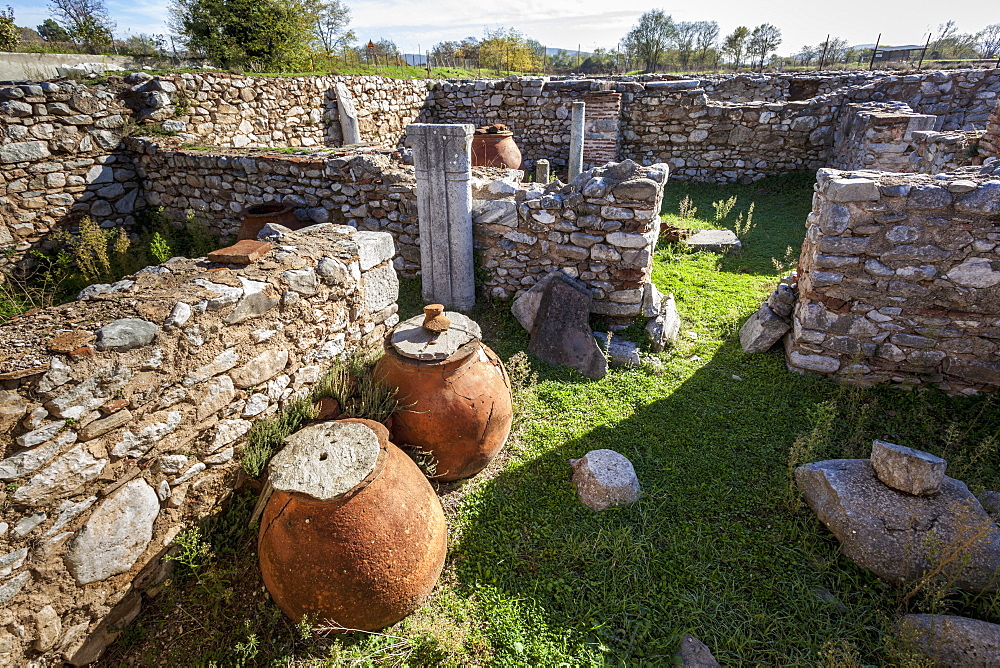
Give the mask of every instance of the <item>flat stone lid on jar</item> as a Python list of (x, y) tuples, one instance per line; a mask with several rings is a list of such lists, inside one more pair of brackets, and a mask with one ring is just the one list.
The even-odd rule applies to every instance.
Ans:
[(440, 333), (427, 331), (422, 326), (424, 315), (416, 316), (398, 324), (391, 334), (390, 341), (394, 349), (402, 356), (419, 360), (445, 360), (454, 354), (463, 346), (481, 337), (481, 330), (478, 324), (463, 314), (451, 311), (443, 313), (452, 321), (449, 329)]
[(378, 437), (373, 430), (363, 424), (334, 422), (322, 422), (303, 429), (291, 435), (286, 441), (286, 446), (273, 457), (270, 463), (270, 483), (276, 490), (300, 493), (325, 501), (333, 500), (349, 492), (365, 480), (375, 470), (381, 449)]

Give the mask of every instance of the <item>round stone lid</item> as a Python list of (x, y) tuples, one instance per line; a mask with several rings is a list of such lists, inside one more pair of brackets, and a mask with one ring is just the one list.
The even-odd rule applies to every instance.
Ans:
[(392, 333), (390, 339), (391, 345), (401, 355), (408, 358), (431, 361), (444, 360), (452, 356), (463, 346), (481, 337), (481, 330), (478, 324), (463, 314), (451, 311), (443, 313), (451, 322), (449, 329), (439, 333), (429, 331), (423, 328), (424, 316), (420, 315), (399, 323)]
[(273, 457), (270, 463), (270, 483), (276, 490), (301, 493), (325, 501), (333, 500), (351, 491), (375, 472), (381, 448), (378, 438), (374, 431), (365, 425), (356, 423), (323, 422), (305, 428), (293, 434), (287, 439), (285, 447)]

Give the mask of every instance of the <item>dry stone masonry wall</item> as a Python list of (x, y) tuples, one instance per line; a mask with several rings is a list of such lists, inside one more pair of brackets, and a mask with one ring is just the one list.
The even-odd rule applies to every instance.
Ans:
[(798, 273), (798, 295), (792, 319), (793, 329), (785, 341), (789, 368), (833, 375), (846, 382), (868, 385), (887, 381), (903, 386), (933, 384), (955, 394), (1000, 387), (1000, 175), (987, 168), (971, 168), (936, 177), (860, 171), (820, 170)]
[(144, 270), (83, 300), (21, 316), (0, 328), (4, 346), (0, 379), (0, 430), (5, 434), (0, 472), (4, 512), (0, 530), (0, 664), (27, 665), (28, 661), (90, 663), (139, 611), (142, 593), (167, 576), (159, 559), (181, 527), (206, 515), (233, 485), (243, 440), (255, 420), (266, 418), (291, 399), (306, 394), (332, 361), (354, 350), (377, 345), (395, 321), (398, 282), (390, 261), (393, 251), (390, 235), (328, 224), (291, 234), (273, 233), (261, 259), (245, 267), (179, 258)]

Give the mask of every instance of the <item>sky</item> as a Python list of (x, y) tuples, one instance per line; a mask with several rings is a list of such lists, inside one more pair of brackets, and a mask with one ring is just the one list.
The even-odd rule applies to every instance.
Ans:
[[(951, 19), (956, 21), (960, 32), (976, 32), (988, 24), (1000, 22), (1000, 4), (993, 0), (967, 0), (953, 5), (935, 0), (877, 0), (860, 4), (791, 0), (718, 0), (703, 5), (695, 2), (654, 4), (647, 1), (621, 0), (610, 4), (605, 0), (577, 0), (573, 2), (545, 2), (538, 0), (507, 0), (503, 2), (476, 0), (343, 0), (352, 9), (352, 26), (361, 41), (391, 39), (405, 53), (425, 52), (436, 43), (471, 36), (481, 38), (486, 30), (509, 26), (549, 47), (592, 51), (597, 47), (613, 49), (644, 12), (659, 7), (678, 21), (716, 20), (723, 36), (739, 25), (753, 26), (771, 22), (782, 31), (783, 41), (777, 51), (782, 54), (794, 53), (804, 45), (821, 43), (828, 34), (846, 39), (850, 44), (873, 43), (881, 31), (883, 44), (896, 45), (922, 43), (939, 24)], [(117, 25), (116, 36), (143, 33), (167, 33), (168, 0), (104, 0)], [(44, 0), (0, 0), (13, 7), (17, 25), (34, 27), (50, 16)]]

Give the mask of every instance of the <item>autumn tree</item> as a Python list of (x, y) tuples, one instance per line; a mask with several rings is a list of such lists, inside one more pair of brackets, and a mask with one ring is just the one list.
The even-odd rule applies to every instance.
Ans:
[(513, 28), (505, 29), (501, 27), (495, 30), (486, 32), (485, 37), (479, 44), (479, 59), (482, 67), (494, 69), (498, 71), (515, 71), (519, 72), (536, 71), (541, 68), (541, 58), (536, 46), (519, 32)]
[(20, 41), (21, 31), (15, 24), (14, 19), (14, 13), (12, 7), (7, 6), (6, 10), (0, 10), (0, 51), (12, 51)]

